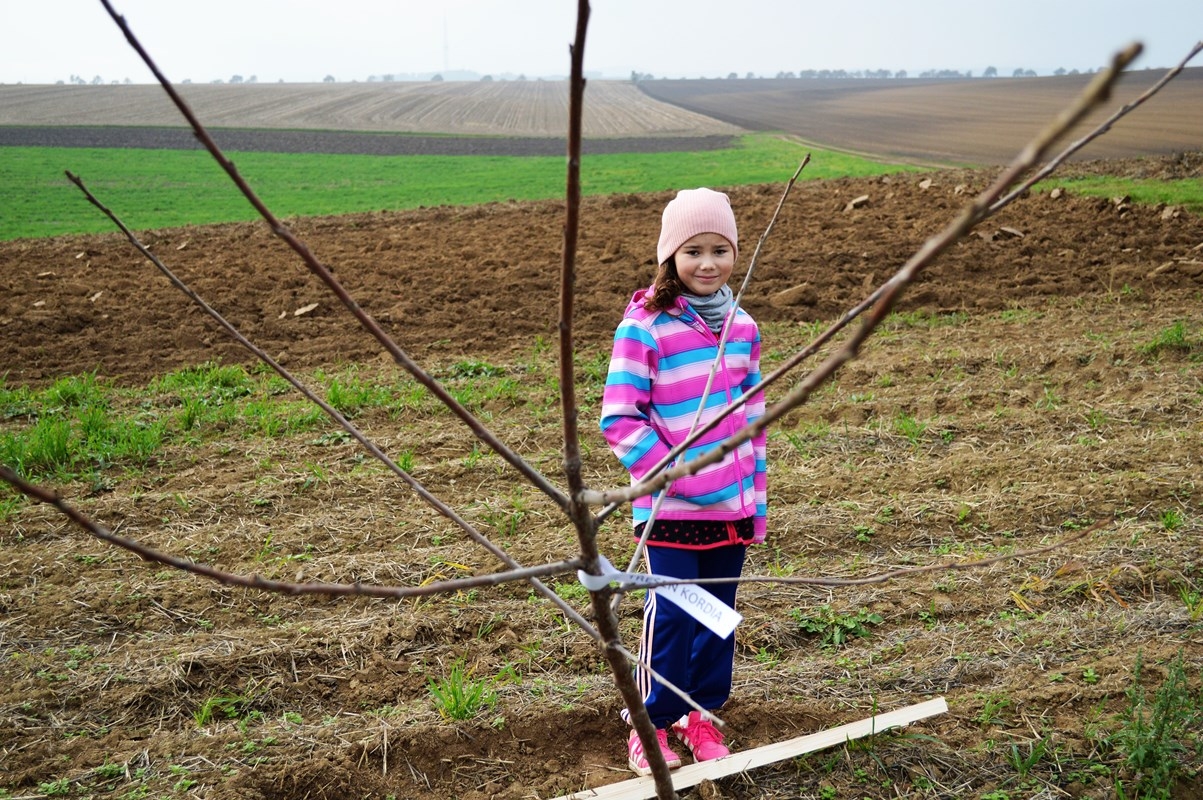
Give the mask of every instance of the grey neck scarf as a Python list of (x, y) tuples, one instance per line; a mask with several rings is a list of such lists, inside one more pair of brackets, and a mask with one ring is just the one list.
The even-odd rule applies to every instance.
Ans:
[(698, 296), (684, 291), (681, 295), (702, 318), (712, 332), (716, 334), (720, 332), (733, 301), (733, 293), (730, 287), (725, 284), (719, 290), (712, 294), (704, 296)]

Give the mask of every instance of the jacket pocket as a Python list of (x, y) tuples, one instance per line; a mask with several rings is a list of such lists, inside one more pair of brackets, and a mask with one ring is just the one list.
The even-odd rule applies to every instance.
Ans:
[(709, 466), (699, 473), (682, 477), (674, 481), (669, 489), (668, 497), (701, 506), (713, 505), (728, 500), (733, 491), (738, 491), (739, 481), (732, 481), (732, 465), (728, 460)]

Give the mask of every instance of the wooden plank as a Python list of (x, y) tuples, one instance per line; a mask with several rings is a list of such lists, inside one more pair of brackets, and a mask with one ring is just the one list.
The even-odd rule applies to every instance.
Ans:
[[(678, 790), (693, 786), (707, 779), (712, 780), (753, 769), (897, 727), (908, 725), (919, 720), (947, 712), (947, 705), (943, 697), (931, 700), (812, 734), (735, 753), (720, 759), (683, 766), (672, 772), (674, 788)], [(655, 785), (652, 776), (644, 776), (560, 797), (554, 800), (644, 800), (655, 797)]]

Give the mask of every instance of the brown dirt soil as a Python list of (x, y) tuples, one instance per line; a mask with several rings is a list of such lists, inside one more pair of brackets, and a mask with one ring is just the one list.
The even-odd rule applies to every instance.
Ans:
[[(663, 80), (641, 82), (640, 88), (654, 98), (752, 130), (785, 131), (820, 145), (886, 158), (940, 165), (984, 165), (1009, 163), (1025, 144), (1075, 99), (1093, 76), (1084, 75), (960, 80), (925, 79), (774, 79), (733, 81)], [(1203, 143), (1203, 67), (1186, 68), (1151, 99), (1116, 123), (1106, 135), (1093, 141), (1075, 157), (1082, 159), (1112, 159), (1198, 150)], [(1129, 71), (1121, 77), (1110, 101), (1092, 113), (1072, 131), (1070, 141), (1093, 130), (1116, 111), (1137, 98), (1166, 74), (1166, 68)]]
[[(932, 264), (864, 354), (777, 429), (770, 442), (771, 544), (753, 552), (747, 574), (864, 576), (897, 567), (988, 557), (1051, 543), (1098, 520), (1101, 530), (1061, 550), (965, 572), (941, 571), (835, 590), (758, 583), (742, 588), (735, 694), (723, 713), (734, 747), (753, 748), (942, 695), (951, 711), (903, 732), (690, 789), (689, 798), (879, 797), (1111, 797), (1124, 760), (1104, 735), (1120, 727), (1139, 652), (1153, 693), (1181, 651), (1192, 691), (1203, 691), (1201, 428), (1203, 218), (1176, 210), (1041, 193), (1018, 200)], [(620, 705), (595, 646), (549, 605), (517, 585), (413, 601), (327, 600), (232, 589), (146, 563), (82, 535), (49, 507), (25, 505), (0, 522), (0, 789), (14, 796), (193, 796), (211, 798), (545, 798), (626, 778)], [(236, 572), (280, 578), (410, 585), (495, 568), (438, 516), (337, 437), (309, 432), (269, 437), (230, 427), (171, 439), (152, 465), (60, 488), (73, 504), (128, 537)], [(558, 411), (547, 351), (554, 351), (563, 207), (551, 201), (295, 221), (295, 231), (409, 353), (454, 387), (471, 386), (462, 365), (483, 361), (537, 394), (484, 398), (474, 410), (547, 475), (560, 475)], [(86, 369), (125, 387), (204, 361), (250, 362), (119, 237), (109, 235), (0, 243), (0, 358), (7, 386), (40, 386)], [(894, 272), (991, 177), (983, 172), (939, 172), (798, 184), (764, 245), (746, 306), (762, 324), (771, 368)], [(345, 373), (404, 384), (374, 344), (260, 224), (148, 231), (144, 239), (175, 272), (268, 352), (315, 382)], [(528, 565), (575, 554), (574, 534), (552, 502), (521, 486), (497, 456), (479, 453), (462, 425), (427, 402), (400, 414), (370, 409), (355, 420), (389, 452), (413, 454), (415, 476)], [(664, 194), (589, 199), (584, 205), (576, 300), (586, 481), (593, 486), (622, 485), (624, 478), (596, 432), (598, 385), (613, 328), (631, 291), (647, 280)], [(441, 719), (426, 689), (458, 660), (497, 691), (497, 705), (466, 723)], [(732, 188), (746, 264), (780, 197), (780, 186)], [(844, 618), (875, 612), (868, 636), (828, 649), (798, 624), (827, 606)], [(630, 553), (624, 520), (603, 527), (601, 547), (617, 563)], [(1199, 764), (1190, 752), (1174, 798), (1203, 797), (1189, 777)], [(639, 625), (637, 602), (621, 609), (624, 640), (633, 644)], [(176, 413), (165, 391), (142, 411)], [(1048, 745), (1025, 773), (1012, 760)], [(552, 582), (581, 606), (572, 579)], [(31, 422), (14, 415), (0, 433)]]
[[(555, 339), (564, 204), (550, 201), (294, 220), (291, 227), (369, 312), (414, 356), (437, 359), (521, 354), (535, 338)], [(119, 234), (15, 241), (0, 244), (0, 358), (10, 382), (30, 383), (95, 369), (104, 378), (139, 383), (170, 369), (210, 360), (247, 361), (243, 351), (187, 302)], [(935, 263), (904, 300), (904, 306), (935, 311), (1000, 309), (1041, 296), (1067, 297), (1111, 291), (1148, 279), (1158, 287), (1186, 292), (1198, 286), (1198, 253), (1190, 253), (1197, 218), (1173, 208), (1138, 207), (1105, 199), (1037, 194), (1004, 210)], [(800, 182), (761, 255), (755, 288), (744, 304), (761, 322), (831, 320), (892, 273), (984, 184), (989, 173), (947, 171), (872, 179)], [(293, 368), (377, 360), (381, 349), (341, 310), (295, 254), (259, 223), (149, 230), (140, 237), (172, 270), (258, 344)], [(586, 198), (578, 253), (577, 340), (593, 352), (606, 343), (633, 287), (650, 281), (660, 210), (672, 193)], [(748, 257), (780, 198), (779, 186), (730, 188)], [(1185, 163), (1178, 158), (1104, 162), (1133, 175), (1198, 176), (1202, 161), (1196, 156)], [(866, 207), (845, 212), (846, 203), (868, 194)], [(316, 301), (317, 309), (299, 316), (293, 312)]]

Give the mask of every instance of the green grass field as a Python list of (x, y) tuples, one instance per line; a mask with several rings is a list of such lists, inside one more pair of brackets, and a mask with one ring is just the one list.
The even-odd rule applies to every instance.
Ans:
[[(0, 160), (0, 240), (112, 231), (113, 227), (66, 178), (63, 171), (72, 171), (131, 228), (136, 230), (250, 220), (258, 216), (213, 159), (204, 151), (8, 147)], [(266, 204), (281, 218), (556, 198), (564, 195), (566, 175), (564, 157), (426, 156), (374, 156), (235, 152), (227, 154)], [(592, 155), (582, 160), (582, 191), (587, 195), (660, 191), (690, 185), (729, 186), (786, 181), (808, 151), (812, 157), (802, 180), (869, 176), (917, 169), (803, 146), (772, 133), (741, 136), (736, 147), (718, 151)], [(1079, 193), (1106, 196), (1126, 193), (1139, 202), (1180, 204), (1197, 213), (1203, 212), (1203, 180), (1139, 181), (1100, 178), (1050, 181), (1043, 186), (1064, 185)]]
[(1203, 179), (1193, 178), (1167, 181), (1151, 179), (1125, 179), (1103, 176), (1094, 176), (1053, 180), (1048, 187), (1060, 186), (1078, 194), (1109, 198), (1127, 195), (1134, 203), (1180, 205), (1195, 213), (1203, 213)]
[[(204, 151), (184, 151), (10, 147), (0, 157), (0, 205), (7, 211), (0, 219), (0, 240), (110, 231), (112, 226), (64, 176), (65, 169), (74, 173), (130, 227), (137, 230), (247, 220), (257, 215), (213, 159)], [(565, 157), (415, 156), (364, 156), (237, 152), (227, 154), (261, 197), (279, 217), (334, 215), (359, 212), (563, 197), (565, 189)], [(774, 135), (743, 136), (736, 148), (714, 151), (586, 156), (582, 162), (582, 191), (590, 195), (664, 190), (690, 184), (724, 186), (785, 181), (809, 151), (813, 154), (804, 179), (883, 174), (908, 168), (832, 152), (809, 150)]]

